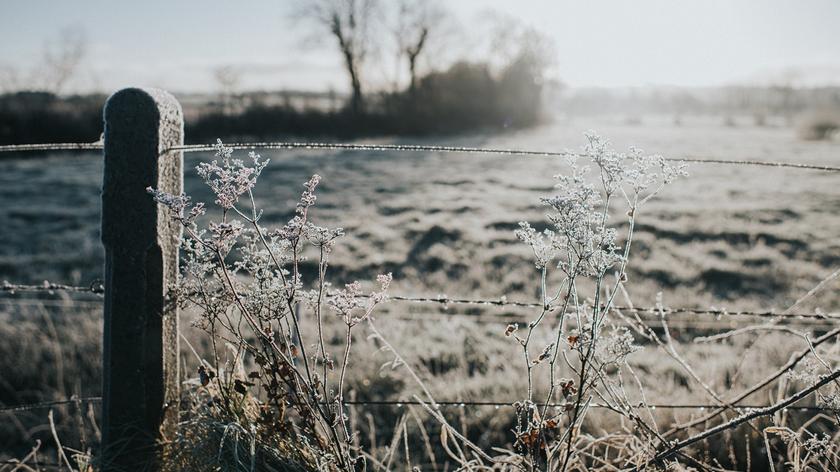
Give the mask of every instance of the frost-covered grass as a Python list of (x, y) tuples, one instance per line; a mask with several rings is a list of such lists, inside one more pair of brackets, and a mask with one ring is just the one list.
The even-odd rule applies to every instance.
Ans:
[[(542, 221), (539, 198), (551, 192), (552, 176), (564, 168), (552, 159), (418, 153), (305, 152), (265, 151), (272, 164), (264, 172), (259, 197), (266, 208), (263, 223), (278, 224), (288, 216), (298, 183), (317, 172), (326, 179), (320, 187), (319, 223), (345, 227), (348, 235), (332, 257), (334, 274), (347, 274), (347, 280), (378, 272), (393, 272), (397, 278), (393, 291), (410, 294), (533, 297), (535, 292), (523, 283), (531, 279), (527, 248), (514, 243), (519, 220)], [(669, 306), (677, 301), (699, 306), (726, 306), (730, 308), (784, 307), (840, 264), (840, 221), (834, 217), (840, 209), (836, 196), (835, 174), (758, 168), (692, 166), (692, 178), (670, 188), (650, 205), (636, 233), (638, 259), (630, 272), (636, 303), (651, 304), (660, 290)], [(4, 244), (0, 249), (0, 279), (38, 283), (45, 279), (86, 284), (99, 277), (104, 263), (98, 234), (102, 162), (94, 155), (51, 155), (49, 158), (0, 159), (0, 215), (4, 223)], [(732, 129), (721, 127), (718, 120), (689, 121), (676, 128), (668, 120), (645, 119), (643, 126), (624, 126), (620, 120), (578, 120), (508, 135), (449, 138), (440, 144), (543, 149), (577, 148), (583, 129), (596, 128), (622, 150), (634, 145), (669, 156), (714, 156), (836, 164), (840, 142), (802, 142), (789, 129), (772, 127)], [(212, 202), (202, 184), (189, 170), (210, 155), (186, 155), (186, 191), (197, 199)], [(734, 285), (727, 282), (742, 275), (746, 281)], [(823, 308), (837, 308), (840, 298)]]
[[(530, 249), (514, 240), (518, 220), (526, 219), (542, 230), (544, 219), (536, 197), (552, 194), (550, 175), (568, 170), (546, 160), (480, 159), (484, 168), (475, 172), (477, 158), (418, 155), (389, 160), (388, 156), (332, 156), (302, 162), (282, 157), (264, 170), (256, 199), (266, 209), (261, 221), (276, 222), (289, 217), (300, 187), (285, 184), (302, 181), (313, 168), (325, 176), (314, 215), (317, 223), (344, 226), (347, 235), (331, 254), (332, 280), (370, 279), (377, 272), (394, 272), (393, 292), (535, 299), (541, 295)], [(636, 224), (627, 288), (636, 304), (651, 304), (660, 290), (667, 305), (726, 303), (730, 308), (784, 306), (810, 287), (835, 265), (837, 241), (829, 236), (837, 224), (827, 217), (834, 204), (829, 180), (823, 176), (774, 178), (775, 174), (756, 171), (692, 169), (692, 178), (669, 187), (650, 203)], [(539, 313), (517, 309), (466, 309), (447, 306), (443, 316), (430, 314), (441, 309), (416, 305), (382, 304), (375, 313), (377, 329), (420, 376), (437, 400), (522, 400), (547, 395), (547, 360), (522, 368), (522, 345), (505, 336), (505, 324), (479, 324), (445, 315), (457, 311), (478, 314), (520, 313), (533, 320)], [(761, 336), (733, 337), (717, 343), (698, 344), (690, 342), (696, 335), (711, 332), (710, 325), (671, 320), (671, 334), (677, 350), (693, 371), (714, 392), (742, 391), (787, 361), (791, 354), (805, 346), (800, 338), (772, 332)], [(392, 467), (402, 468), (406, 461), (429, 467), (424, 434), (433, 442), (436, 461), (441, 464), (448, 456), (440, 451), (440, 425), (419, 406), (347, 406), (349, 429), (359, 430), (358, 444), (372, 455), (371, 461), (392, 461)], [(345, 377), (347, 399), (410, 399), (421, 391), (410, 374), (400, 368), (381, 368), (394, 359), (361, 328), (352, 335), (354, 351)], [(709, 395), (676, 359), (665, 356), (655, 342), (636, 339), (642, 350), (628, 356), (628, 367), (635, 371), (650, 403), (711, 402)], [(500, 445), (513, 450), (517, 427), (520, 435), (534, 429), (519, 423), (513, 408), (442, 407), (448, 424), (482, 449)], [(691, 454), (710, 463), (715, 458), (726, 467), (746, 468), (744, 446), (749, 441), (754, 471), (767, 459), (758, 450), (764, 439), (743, 427), (728, 436), (694, 446)], [(48, 379), (58, 354), (50, 343), (43, 342), (48, 327), (40, 321), (4, 323), (5, 334), (23, 340), (29, 362), (16, 362), (15, 367), (46, 374)], [(593, 409), (584, 418), (580, 439), (627, 431), (616, 415)], [(324, 325), (325, 352), (341, 360), (345, 338), (343, 323), (332, 317)], [(95, 346), (100, 334), (70, 323), (55, 332), (61, 346), (87, 339)], [(661, 430), (697, 412), (657, 410), (650, 413)], [(557, 342), (552, 330), (533, 333), (532, 356), (539, 357), (545, 347)], [(30, 375), (23, 386), (48, 397), (67, 395)], [(194, 329), (184, 326), (189, 339), (206, 360), (212, 352), (206, 338)], [(828, 291), (805, 307), (837, 308), (836, 294)], [(95, 377), (97, 357), (89, 354), (78, 359)], [(192, 373), (197, 367), (195, 356), (185, 350), (184, 359)], [(396, 437), (398, 448), (386, 449), (398, 434), (406, 433), (409, 455), (406, 459), (404, 437)], [(72, 414), (66, 416), (62, 434), (74, 432)], [(774, 389), (761, 390), (754, 403), (765, 403)], [(315, 263), (301, 264), (301, 274), (311, 278)], [(615, 229), (627, 231), (621, 211), (616, 214)], [(317, 335), (311, 324), (302, 323), (303, 337)], [(214, 227), (218, 236), (239, 230), (232, 227)], [(804, 416), (792, 414), (785, 424), (800, 424)], [(628, 451), (644, 449), (644, 444), (625, 443)], [(214, 417), (215, 425), (232, 421), (228, 416)], [(206, 193), (192, 192), (197, 199), (212, 202)], [(206, 422), (199, 436), (213, 437)], [(814, 161), (831, 148), (816, 148)], [(24, 341), (40, 331), (41, 342)], [(548, 276), (550, 283), (562, 283), (562, 278)], [(84, 393), (95, 393), (94, 381)], [(592, 285), (581, 284), (581, 290), (592, 290)], [(789, 438), (776, 444), (796, 444)], [(631, 388), (630, 401), (639, 399)], [(201, 317), (188, 311), (191, 321)], [(218, 349), (222, 358), (231, 351)]]
[[(358, 427), (351, 424), (346, 395), (354, 332), (367, 327), (371, 341), (392, 358), (385, 365), (406, 371), (418, 392), (413, 398), (440, 427), (441, 448), (448, 462), (473, 471), (501, 464), (531, 470), (564, 470), (592, 465), (589, 450), (619, 439), (618, 456), (599, 459), (605, 464), (642, 465), (658, 459), (655, 441), (668, 445), (651, 416), (651, 424), (641, 418), (636, 408), (647, 403), (641, 382), (626, 360), (639, 349), (633, 332), (660, 345), (718, 402), (723, 402), (674, 351), (665, 319), (661, 337), (639, 320), (629, 326), (616, 326), (614, 308), (619, 295), (631, 302), (625, 286), (636, 222), (643, 207), (667, 186), (686, 176), (685, 165), (632, 148), (626, 153), (615, 152), (607, 140), (588, 132), (582, 152), (566, 157), (567, 170), (557, 174), (552, 196), (542, 197), (548, 228), (539, 231), (523, 220), (514, 235), (531, 249), (541, 307), (520, 333), (518, 323), (509, 323), (504, 333), (521, 347), (519, 370), (525, 373), (526, 393), (514, 403), (513, 438), (488, 447), (478, 446), (449, 422), (417, 369), (375, 324), (376, 307), (386, 301), (393, 274), (379, 274), (371, 292), (356, 280), (337, 290), (328, 274), (333, 251), (345, 234), (343, 229), (313, 224), (319, 174), (308, 179), (287, 223), (272, 228), (261, 223), (265, 209), (257, 203), (255, 184), (268, 162), (252, 151), (246, 160), (233, 157), (233, 149), (218, 141), (214, 160), (198, 164), (196, 171), (211, 191), (218, 212), (208, 212), (208, 205), (183, 194), (174, 195), (149, 187), (148, 192), (183, 228), (181, 276), (170, 294), (184, 309), (193, 308), (198, 316), (194, 324), (209, 337), (212, 347), (209, 358), (198, 357), (198, 384), (184, 392), (193, 408), (184, 414), (184, 423), (222, 422), (242, 432), (251, 441), (251, 464), (265, 460), (254, 444), (271, 451), (271, 444), (294, 444), (293, 450), (283, 454), (302, 468), (324, 470), (358, 470), (368, 463), (388, 470), (400, 433), (405, 444), (405, 459), (411, 461), (405, 421), (398, 422), (389, 460), (378, 461), (371, 446), (360, 445)], [(602, 438), (583, 432), (584, 419), (595, 404), (602, 404), (633, 425)], [(327, 348), (327, 325), (344, 324), (340, 355)], [(180, 427), (173, 440), (176, 463), (195, 440)], [(637, 381), (640, 398), (631, 399), (621, 372)], [(316, 263), (317, 273), (307, 276), (300, 265), (307, 260)], [(425, 454), (433, 463), (438, 455), (430, 444)], [(541, 332), (547, 333), (550, 342), (535, 343)], [(302, 324), (313, 326), (307, 339)], [(539, 376), (544, 380), (542, 392), (537, 385)], [(627, 227), (619, 232), (618, 221)]]
[[(58, 311), (53, 308), (21, 307), (11, 310), (5, 307), (0, 332), (2, 353), (0, 371), (4, 372), (3, 402), (34, 401), (66, 397), (73, 394), (99, 395), (101, 310), (70, 304)], [(378, 317), (379, 327), (424, 376), (438, 400), (516, 400), (526, 395), (524, 377), (515, 361), (521, 354), (518, 347), (504, 337), (505, 323), (476, 323), (465, 318), (435, 317), (413, 322), (383, 316)], [(675, 327), (672, 332), (681, 355), (711, 387), (725, 391), (740, 391), (772, 373), (802, 347), (802, 341), (783, 333), (770, 333), (758, 339), (749, 336), (711, 344), (690, 343), (692, 332)], [(354, 358), (347, 381), (349, 398), (358, 400), (409, 399), (418, 392), (404, 371), (381, 368), (390, 358), (367, 340), (362, 332), (356, 340)], [(677, 363), (652, 345), (642, 344), (643, 349), (628, 360), (643, 381), (649, 403), (709, 403), (708, 398)], [(424, 425), (433, 435), (440, 432), (417, 406), (353, 406), (350, 410), (360, 432), (360, 442), (370, 444), (370, 434), (375, 433), (377, 457), (385, 457), (397, 420), (407, 413), (410, 450), (419, 451), (425, 448), (414, 414), (420, 416)], [(513, 408), (487, 406), (465, 407), (443, 407), (444, 415), (480, 447), (512, 439)], [(22, 457), (37, 438), (43, 440), (44, 460), (54, 460), (51, 435), (47, 427), (46, 411), (42, 410), (5, 416), (0, 425), (0, 443), (7, 457)], [(716, 457), (724, 466), (746, 471), (745, 443), (752, 445), (752, 471), (767, 467), (759, 452), (764, 440), (748, 430), (739, 430), (731, 436), (697, 446), (698, 455)], [(59, 435), (66, 446), (82, 449), (80, 432), (86, 435), (84, 444), (94, 448), (98, 442), (96, 422), (91, 423), (86, 405), (81, 408), (81, 426), (75, 405), (55, 407)], [(611, 413), (595, 409), (588, 414), (584, 427), (593, 431), (609, 431), (620, 426)], [(654, 410), (657, 423), (663, 429), (699, 414), (695, 410)], [(190, 325), (193, 316), (186, 312), (181, 329), (198, 352), (209, 353), (206, 337)], [(181, 354), (189, 372), (196, 372), (195, 358), (185, 345)], [(775, 390), (768, 387), (755, 396), (754, 403), (767, 402)], [(801, 422), (813, 417), (811, 412), (789, 412), (792, 421)], [(59, 389), (57, 356), (62, 355), (61, 373), (64, 386)], [(332, 344), (341, 342), (337, 327), (329, 328), (336, 334), (327, 337)], [(48, 312), (56, 331), (52, 333), (42, 312)], [(420, 451), (413, 463), (424, 460)], [(731, 462), (730, 446), (737, 460)], [(541, 336), (536, 343), (550, 342)], [(401, 456), (395, 463), (405, 464)], [(20, 314), (11, 318), (9, 311)]]

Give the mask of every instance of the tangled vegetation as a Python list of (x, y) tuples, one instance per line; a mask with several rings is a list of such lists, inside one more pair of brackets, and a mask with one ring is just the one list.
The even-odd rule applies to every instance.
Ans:
[[(702, 356), (690, 355), (676, 337), (664, 306), (652, 319), (617, 305), (634, 306), (628, 290), (634, 237), (646, 204), (668, 185), (685, 174), (683, 165), (633, 149), (626, 154), (614, 152), (607, 141), (590, 134), (582, 151), (568, 154), (569, 171), (558, 175), (554, 195), (543, 199), (547, 222), (521, 223), (515, 234), (530, 250), (539, 305), (526, 322), (473, 330), (463, 343), (464, 360), (429, 356), (406, 345), (414, 338), (434, 339), (449, 327), (430, 319), (427, 333), (395, 333), (379, 313), (387, 307), (390, 273), (369, 281), (331, 284), (330, 260), (345, 231), (315, 224), (317, 175), (307, 181), (289, 222), (276, 228), (264, 228), (254, 186), (268, 163), (252, 152), (247, 161), (235, 159), (232, 150), (219, 142), (216, 161), (199, 165), (198, 174), (215, 195), (215, 211), (184, 196), (149, 191), (184, 227), (182, 275), (172, 292), (206, 337), (186, 341), (195, 367), (184, 391), (184, 409), (178, 431), (162, 449), (168, 470), (639, 470), (662, 468), (716, 470), (725, 468), (711, 448), (730, 458), (729, 468), (761, 469), (763, 463), (798, 470), (835, 470), (838, 465), (836, 355), (831, 345), (837, 329), (813, 337), (790, 329), (808, 345), (764, 380), (730, 395), (708, 379)], [(645, 345), (658, 349), (656, 363), (668, 363), (680, 379), (717, 407), (686, 419), (664, 415), (649, 398), (650, 366), (638, 360)], [(476, 386), (472, 399), (495, 400), (501, 388), (520, 397), (511, 408), (495, 409), (474, 424), (463, 405), (454, 411), (439, 398), (453, 398), (441, 382), (458, 382), (457, 377), (433, 377), (463, 361), (455, 372), (476, 372), (502, 385), (498, 391)], [(778, 380), (771, 406), (751, 412), (735, 405)], [(786, 410), (809, 395), (828, 413), (807, 417)], [(488, 361), (479, 345), (505, 345), (503, 364)], [(358, 406), (383, 397), (405, 401), (392, 409)], [(748, 331), (738, 330), (694, 342), (732, 339)], [(759, 326), (750, 330), (771, 330), (783, 327)]]

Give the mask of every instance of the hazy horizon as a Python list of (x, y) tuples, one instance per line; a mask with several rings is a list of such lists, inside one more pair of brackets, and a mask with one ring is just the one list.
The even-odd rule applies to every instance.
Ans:
[[(501, 0), (466, 0), (449, 6), (460, 30), (472, 32), (482, 27), (482, 12), (489, 9), (510, 15), (548, 35), (555, 43), (554, 76), (569, 86), (621, 88), (654, 86), (707, 87), (726, 85), (813, 85), (840, 85), (840, 30), (835, 24), (840, 15), (840, 2), (813, 0), (802, 2), (752, 0), (736, 3), (721, 0), (692, 4), (655, 0), (631, 2), (601, 1), (587, 3), (535, 2), (515, 6)], [(187, 1), (169, 4), (159, 0), (120, 6), (100, 0), (60, 3), (43, 0), (11, 0), (0, 4), (0, 13), (6, 20), (0, 39), (7, 46), (0, 51), (0, 73), (13, 74), (23, 87), (38, 75), (37, 68), (47, 44), (58, 42), (61, 29), (71, 28), (83, 34), (88, 48), (77, 75), (68, 83), (67, 92), (109, 91), (130, 85), (155, 86), (179, 92), (214, 92), (219, 88), (212, 72), (223, 65), (233, 67), (241, 77), (240, 90), (347, 90), (344, 68), (329, 38), (313, 42), (314, 35), (290, 19), (293, 2), (257, 0), (246, 9), (236, 3)], [(466, 43), (445, 52), (470, 56), (477, 47), (475, 34), (466, 33)], [(372, 69), (366, 75), (372, 83), (389, 81), (389, 71)]]

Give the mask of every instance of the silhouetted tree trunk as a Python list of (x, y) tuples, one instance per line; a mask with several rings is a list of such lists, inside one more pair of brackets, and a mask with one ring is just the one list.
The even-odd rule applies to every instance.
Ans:
[(441, 24), (446, 21), (447, 13), (436, 0), (427, 0), (416, 2), (402, 0), (393, 12), (392, 31), (398, 49), (399, 59), (405, 56), (408, 62), (409, 74), (408, 90), (413, 93), (417, 87), (418, 75), (418, 59), (427, 48), (431, 34), (439, 37), (442, 31)]
[(305, 5), (301, 12), (304, 17), (315, 21), (328, 31), (335, 39), (343, 60), (344, 66), (350, 80), (351, 95), (350, 108), (355, 113), (361, 113), (364, 108), (364, 98), (361, 73), (370, 45), (370, 27), (378, 7), (378, 0), (307, 0), (301, 2)]
[[(353, 42), (348, 39), (339, 12), (334, 12), (331, 21), (331, 31), (338, 41), (339, 47), (343, 55), (346, 69), (350, 78), (351, 86), (351, 110), (355, 113), (360, 113), (363, 109), (363, 96), (359, 70), (360, 64), (359, 51), (353, 47)], [(351, 9), (348, 20), (350, 30), (354, 29), (356, 25), (355, 13)]]
[(417, 73), (416, 68), (417, 58), (423, 50), (429, 32), (429, 28), (424, 26), (421, 30), (418, 40), (413, 46), (409, 46), (405, 51), (409, 62), (409, 72), (410, 76), (409, 89), (412, 93), (416, 90)]

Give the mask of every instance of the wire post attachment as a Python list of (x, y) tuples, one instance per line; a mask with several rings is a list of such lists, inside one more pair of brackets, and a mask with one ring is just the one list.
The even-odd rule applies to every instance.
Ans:
[(183, 144), (183, 115), (179, 103), (169, 94), (161, 90), (132, 88), (118, 91), (109, 98), (105, 106), (104, 171), (102, 195), (102, 240), (106, 251), (104, 300), (102, 470), (159, 470), (159, 439), (172, 431), (178, 419), (178, 308), (166, 302), (166, 291), (177, 275), (180, 226), (168, 217), (147, 192), (147, 186), (180, 195), (183, 187), (182, 152), (175, 151), (162, 156), (162, 151)]

